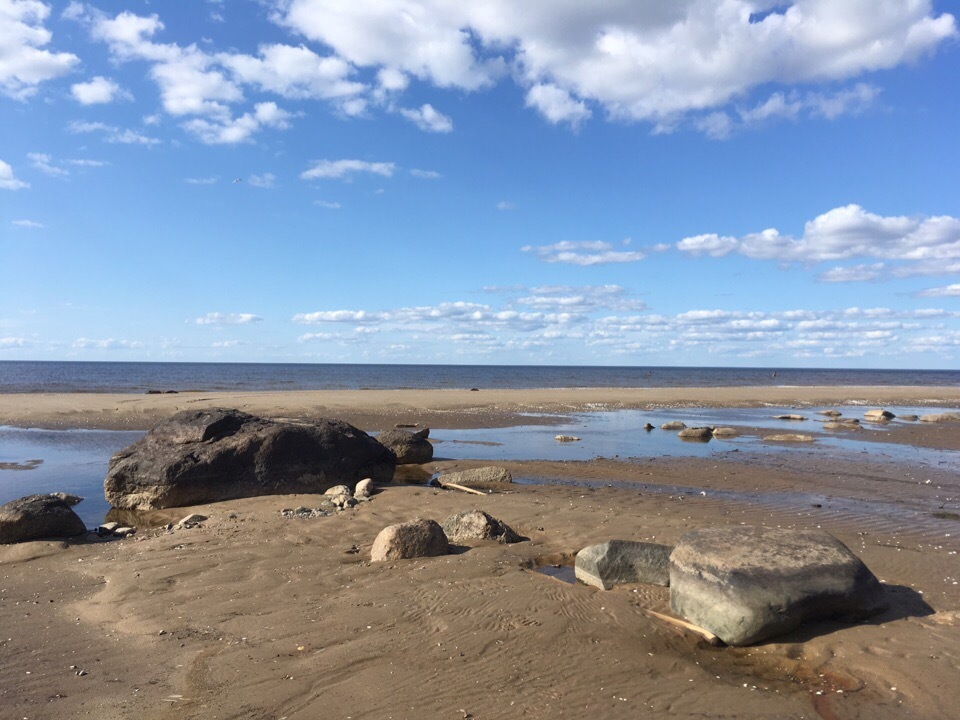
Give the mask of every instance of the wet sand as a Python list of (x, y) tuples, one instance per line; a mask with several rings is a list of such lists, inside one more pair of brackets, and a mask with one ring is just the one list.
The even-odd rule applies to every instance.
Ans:
[[(320, 504), (318, 496), (276, 496), (161, 511), (154, 521), (175, 521), (195, 510), (211, 517), (202, 527), (168, 533), (144, 528), (133, 538), (102, 543), (37, 542), (0, 547), (0, 716), (15, 718), (477, 718), (852, 718), (955, 718), (954, 691), (960, 666), (960, 515), (960, 478), (934, 467), (911, 467), (871, 453), (839, 462), (813, 448), (773, 454), (737, 453), (737, 457), (506, 463), (519, 480), (551, 479), (553, 485), (517, 483), (486, 498), (418, 486), (388, 485), (370, 502), (333, 517), (284, 519), (280, 509)], [(866, 624), (816, 623), (754, 648), (713, 648), (646, 614), (668, 610), (668, 590), (636, 584), (605, 592), (561, 582), (528, 569), (538, 563), (562, 563), (583, 546), (613, 538), (672, 543), (691, 528), (742, 523), (826, 529), (848, 544), (885, 584), (891, 609)], [(369, 547), (382, 527), (417, 516), (437, 518), (477, 506), (508, 523), (529, 540), (515, 545), (481, 544), (441, 558), (369, 564)], [(570, 412), (576, 404), (568, 391), (474, 403), (465, 412), (424, 398), (413, 406), (359, 407), (335, 416), (372, 419), (383, 425), (447, 415), (466, 428), (479, 421), (508, 424), (511, 415), (538, 404)], [(897, 397), (890, 388), (847, 390), (816, 388), (779, 397), (737, 389), (715, 402), (835, 405), (844, 397), (872, 404), (956, 405), (957, 390), (940, 388)], [(87, 407), (94, 427), (110, 416), (102, 395), (63, 405), (39, 401), (28, 419), (8, 395), (0, 400), (0, 423), (78, 421)], [(710, 403), (685, 393), (616, 399), (591, 390), (576, 408), (597, 409), (592, 403)], [(905, 425), (908, 442), (935, 448), (957, 434), (960, 426)], [(311, 417), (317, 406), (289, 399), (268, 415)], [(144, 405), (126, 416), (142, 421), (171, 406)], [(427, 466), (430, 471), (483, 463), (440, 460)], [(323, 412), (340, 407), (327, 396)]]

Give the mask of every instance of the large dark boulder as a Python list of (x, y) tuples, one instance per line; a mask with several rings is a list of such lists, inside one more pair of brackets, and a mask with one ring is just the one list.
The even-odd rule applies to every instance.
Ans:
[(193, 505), (251, 496), (298, 493), (320, 493), (337, 484), (353, 485), (366, 477), (382, 484), (391, 481), (396, 464), (394, 454), (367, 434), (340, 420), (322, 420), (312, 423), (288, 423), (255, 417), (237, 410), (208, 409), (181, 412), (162, 422), (141, 439), (112, 458), (104, 485), (106, 499), (117, 508), (144, 510)]
[(697, 530), (683, 535), (670, 557), (670, 589), (671, 609), (677, 614), (710, 631), (729, 645), (748, 645), (793, 630), (806, 620), (843, 617), (851, 620), (865, 617), (883, 609), (883, 588), (875, 576), (842, 542), (825, 532), (743, 526)]
[(44, 538), (73, 537), (84, 533), (86, 528), (83, 522), (71, 507), (80, 502), (83, 498), (64, 493), (33, 495), (17, 499), (0, 506), (0, 544), (13, 543)]
[(416, 432), (411, 432), (403, 430), (391, 430), (380, 433), (376, 440), (395, 453), (398, 464), (422, 464), (432, 461), (434, 452), (433, 446), (427, 438), (430, 429), (426, 429)]

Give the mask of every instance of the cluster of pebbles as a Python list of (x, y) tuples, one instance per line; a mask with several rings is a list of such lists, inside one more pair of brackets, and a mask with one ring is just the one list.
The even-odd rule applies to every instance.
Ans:
[(363, 502), (370, 501), (373, 490), (373, 480), (368, 478), (357, 483), (356, 487), (352, 492), (347, 485), (337, 485), (325, 491), (325, 498), (318, 508), (310, 508), (303, 506), (293, 509), (287, 508), (280, 511), (281, 516), (288, 518), (298, 518), (302, 519), (328, 516), (332, 514), (350, 509)]

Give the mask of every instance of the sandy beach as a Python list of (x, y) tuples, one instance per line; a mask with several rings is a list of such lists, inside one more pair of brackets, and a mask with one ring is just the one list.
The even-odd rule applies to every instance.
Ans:
[[(515, 477), (532, 479), (484, 497), (416, 485), (388, 484), (369, 502), (331, 517), (287, 518), (281, 509), (319, 506), (320, 496), (272, 496), (160, 511), (143, 519), (136, 537), (108, 542), (43, 541), (0, 547), (0, 716), (12, 718), (395, 718), (850, 718), (954, 718), (953, 696), (960, 665), (960, 479), (934, 462), (910, 463), (871, 451), (838, 460), (815, 445), (771, 454), (742, 452), (718, 458), (605, 458), (579, 462), (506, 462)], [(581, 547), (613, 538), (671, 543), (693, 528), (741, 524), (827, 529), (849, 546), (884, 583), (889, 607), (885, 614), (855, 625), (821, 621), (752, 648), (714, 647), (648, 614), (668, 611), (668, 590), (646, 585), (621, 586), (606, 592), (549, 577), (535, 568), (568, 562)], [(138, 395), (0, 395), (0, 424), (26, 427), (143, 429), (186, 407), (227, 406), (277, 418), (339, 417), (374, 432), (401, 423), (450, 428), (493, 427), (556, 421), (558, 415), (586, 410), (676, 407), (842, 406), (846, 415), (883, 405), (959, 407), (960, 389), (907, 387), (396, 391)], [(470, 507), (484, 509), (528, 538), (519, 544), (481, 543), (444, 557), (383, 563), (368, 562), (372, 541), (384, 526), (421, 516), (438, 520)], [(934, 450), (957, 450), (958, 424), (902, 423), (887, 432), (885, 441)], [(202, 526), (168, 532), (151, 528), (196, 512), (210, 517)], [(429, 472), (483, 465), (479, 461), (438, 459), (424, 467)], [(939, 510), (918, 515), (911, 510), (919, 502)]]

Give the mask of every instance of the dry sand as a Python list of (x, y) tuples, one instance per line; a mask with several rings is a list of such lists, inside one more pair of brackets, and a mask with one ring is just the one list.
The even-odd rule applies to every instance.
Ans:
[[(936, 468), (904, 467), (878, 455), (840, 463), (813, 449), (781, 453), (712, 459), (598, 460), (580, 463), (508, 463), (515, 476), (556, 478), (571, 484), (520, 485), (485, 498), (416, 486), (389, 486), (367, 503), (330, 518), (287, 519), (280, 509), (320, 504), (318, 496), (277, 496), (162, 511), (154, 521), (176, 520), (195, 510), (211, 517), (202, 527), (168, 533), (144, 528), (133, 538), (102, 543), (34, 542), (0, 548), (0, 718), (352, 718), (732, 718), (954, 718), (956, 680), (960, 671), (960, 516), (951, 516), (960, 496), (960, 479)], [(586, 545), (614, 538), (673, 543), (690, 528), (743, 523), (826, 529), (848, 544), (887, 585), (889, 612), (865, 624), (816, 623), (754, 648), (713, 648), (645, 613), (668, 610), (668, 590), (638, 585), (606, 591), (566, 584), (528, 569), (535, 563), (560, 563)], [(433, 392), (250, 394), (232, 397), (245, 410), (279, 416), (338, 415), (368, 427), (444, 417), (446, 427), (507, 423), (517, 411), (680, 404), (834, 404), (855, 399), (870, 404), (957, 404), (956, 389), (774, 389), (752, 390)], [(515, 545), (481, 544), (441, 558), (369, 564), (369, 547), (382, 527), (417, 516), (436, 518), (474, 507), (485, 509), (530, 539)], [(0, 423), (107, 426), (143, 427), (197, 396), (70, 396), (0, 397)], [(942, 448), (944, 426), (910, 426), (908, 442)], [(909, 515), (914, 502), (940, 499), (945, 508), (940, 517)], [(905, 509), (902, 516), (870, 517), (870, 500)], [(653, 492), (652, 484), (703, 488), (693, 493)], [(429, 470), (481, 464), (437, 462)], [(232, 404), (224, 397), (201, 396), (212, 404)], [(807, 503), (798, 491), (829, 498)]]

